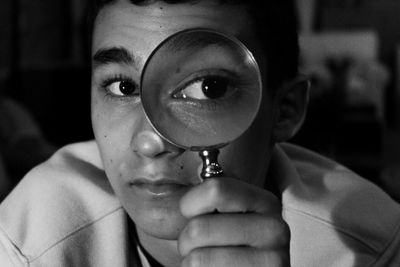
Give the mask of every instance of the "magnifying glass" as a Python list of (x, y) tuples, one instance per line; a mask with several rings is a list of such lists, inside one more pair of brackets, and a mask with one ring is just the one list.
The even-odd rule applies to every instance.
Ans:
[(219, 150), (237, 138), (247, 130), (256, 116), (260, 106), (262, 93), (262, 83), (259, 67), (254, 57), (247, 47), (236, 38), (210, 29), (189, 29), (172, 35), (162, 42), (152, 53), (145, 65), (141, 79), (141, 101), (146, 115), (151, 125), (160, 136), (177, 147), (198, 152), (203, 162), (203, 166), (200, 176), (204, 179), (223, 175), (223, 170), (217, 159)]

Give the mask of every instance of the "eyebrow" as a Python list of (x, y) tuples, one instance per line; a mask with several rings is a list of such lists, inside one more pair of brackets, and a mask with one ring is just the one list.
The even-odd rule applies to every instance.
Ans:
[(95, 69), (103, 65), (112, 64), (120, 64), (131, 65), (135, 67), (136, 68), (138, 68), (138, 61), (133, 54), (123, 47), (113, 47), (109, 48), (99, 49), (94, 55), (92, 59), (93, 65), (93, 69)]

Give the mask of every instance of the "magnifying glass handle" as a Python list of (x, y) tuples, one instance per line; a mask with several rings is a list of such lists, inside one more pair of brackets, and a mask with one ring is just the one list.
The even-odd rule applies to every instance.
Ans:
[(206, 150), (202, 150), (198, 153), (203, 162), (203, 165), (202, 170), (200, 174), (201, 178), (205, 179), (213, 177), (219, 177), (223, 175), (223, 170), (219, 163), (218, 162), (218, 158), (219, 150), (217, 149), (209, 149), (211, 150), (204, 149)]

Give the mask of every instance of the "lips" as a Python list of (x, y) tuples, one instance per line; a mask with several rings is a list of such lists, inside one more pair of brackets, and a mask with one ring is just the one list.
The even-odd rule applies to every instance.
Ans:
[(155, 197), (165, 197), (173, 195), (180, 194), (184, 191), (188, 190), (192, 185), (169, 179), (159, 179), (154, 181), (144, 178), (138, 178), (140, 179), (135, 179), (129, 183), (130, 187), (136, 190), (138, 190), (147, 195)]

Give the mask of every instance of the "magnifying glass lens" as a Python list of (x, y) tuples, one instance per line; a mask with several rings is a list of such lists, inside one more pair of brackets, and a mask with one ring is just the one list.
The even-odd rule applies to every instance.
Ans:
[(183, 31), (170, 37), (166, 40), (155, 50), (146, 64), (141, 83), (141, 96), (146, 115), (158, 133), (170, 142), (178, 146), (189, 149), (211, 147), (217, 147), (232, 141), (242, 134), (250, 125), (254, 119), (260, 106), (262, 86), (259, 68), (253, 56), (247, 48), (235, 38), (210, 30), (197, 30)]

